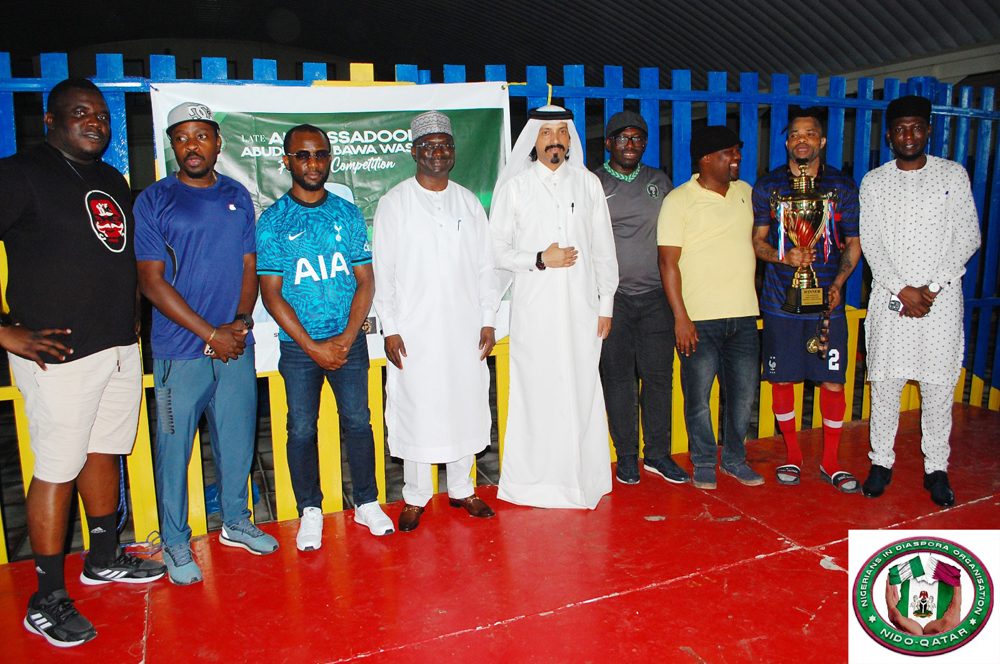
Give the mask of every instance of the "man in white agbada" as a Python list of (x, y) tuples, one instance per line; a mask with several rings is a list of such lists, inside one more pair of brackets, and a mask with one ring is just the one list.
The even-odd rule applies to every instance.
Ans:
[(374, 218), (373, 259), (376, 285), (374, 303), (381, 322), (388, 364), (386, 416), (390, 453), (404, 460), (404, 508), (399, 519), (399, 531), (414, 531), (433, 492), (432, 463), (446, 463), (450, 506), (466, 509), (471, 516), (482, 518), (494, 517), (494, 511), (475, 495), (471, 472), (476, 453), (490, 445), (489, 372), (485, 360), (495, 344), (494, 327), (500, 295), (485, 210), (471, 191), (449, 180), (456, 149), (450, 118), (432, 110), (413, 118), (411, 129), (417, 174), (392, 188), (380, 199)]
[(860, 190), (862, 249), (872, 269), (873, 281), (866, 322), (869, 377), (872, 395), (870, 473), (861, 490), (870, 498), (882, 495), (891, 480), (901, 392), (907, 380), (920, 381), (922, 446), (924, 457), (924, 487), (938, 506), (949, 507), (956, 501), (947, 476), (954, 390), (960, 375), (964, 351), (962, 276), (967, 262), (980, 244), (979, 223), (967, 173), (960, 164), (924, 153), (930, 134), (931, 102), (920, 96), (905, 96), (890, 103), (886, 112), (887, 139), (896, 158), (865, 175)]
[(610, 330), (614, 296), (618, 283), (618, 270), (612, 226), (601, 182), (584, 167), (582, 144), (572, 121), (572, 114), (554, 105), (531, 110), (528, 121), (496, 186), (491, 213), (491, 229), (498, 268), (513, 273), (510, 333), (510, 397), (498, 497), (517, 504), (544, 507), (593, 509), (612, 488), (608, 428), (598, 370), (602, 341)]

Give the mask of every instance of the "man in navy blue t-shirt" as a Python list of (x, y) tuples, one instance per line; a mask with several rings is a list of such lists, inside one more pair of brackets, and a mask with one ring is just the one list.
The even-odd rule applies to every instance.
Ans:
[[(795, 428), (794, 383), (807, 380), (821, 384), (820, 401), (824, 430), (824, 452), (820, 467), (821, 477), (842, 492), (854, 493), (860, 490), (857, 479), (839, 467), (837, 455), (846, 402), (844, 391), (847, 356), (847, 327), (841, 293), (845, 282), (860, 261), (858, 189), (850, 175), (820, 161), (820, 152), (826, 146), (821, 109), (791, 107), (786, 144), (788, 161), (759, 179), (753, 189), (754, 243), (756, 256), (767, 263), (759, 305), (763, 322), (762, 357), (765, 377), (772, 385), (773, 409), (786, 444), (788, 456), (786, 462), (777, 469), (777, 482), (788, 485), (799, 484), (803, 460)], [(787, 233), (781, 234), (770, 204), (771, 194), (786, 196), (792, 193), (791, 177), (799, 175), (799, 164), (804, 164), (817, 190), (834, 193), (833, 232), (824, 242), (811, 249), (796, 247)], [(781, 308), (796, 269), (808, 265), (814, 269), (819, 284), (828, 295), (830, 318), (828, 350), (825, 357), (807, 351), (807, 341), (817, 333), (819, 315), (790, 313)], [(777, 249), (783, 240), (784, 252)]]
[(244, 186), (213, 170), (222, 147), (219, 128), (207, 106), (187, 102), (169, 112), (167, 133), (180, 170), (142, 191), (136, 202), (136, 249), (140, 289), (155, 307), (151, 337), (158, 422), (155, 467), (164, 553), (170, 579), (179, 586), (197, 582), (203, 578), (189, 546), (187, 471), (192, 451), (192, 441), (202, 414), (207, 414), (223, 523), (220, 542), (261, 555), (277, 551), (278, 543), (249, 520), (247, 483), (254, 452), (257, 403), (251, 315), (257, 295), (254, 207)]
[(296, 542), (298, 550), (309, 551), (321, 548), (323, 523), (317, 442), (317, 422), (324, 378), (333, 389), (351, 476), (356, 522), (377, 535), (393, 533), (393, 523), (379, 507), (375, 471), (374, 441), (368, 404), (369, 357), (366, 336), (361, 330), (371, 308), (374, 292), (374, 275), (366, 225), (360, 208), (324, 189), (331, 169), (330, 142), (321, 129), (311, 125), (299, 125), (286, 131), (283, 162), (292, 178), (292, 188), (262, 214), (257, 228), (258, 266), (263, 304), (281, 328), (279, 370), (285, 384), (287, 406), (287, 454), (292, 485), (301, 519)]

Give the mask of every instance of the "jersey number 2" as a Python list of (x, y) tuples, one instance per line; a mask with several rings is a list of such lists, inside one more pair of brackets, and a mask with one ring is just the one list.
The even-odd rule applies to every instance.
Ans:
[(838, 349), (830, 349), (828, 357), (828, 369), (832, 371), (839, 370), (839, 353)]

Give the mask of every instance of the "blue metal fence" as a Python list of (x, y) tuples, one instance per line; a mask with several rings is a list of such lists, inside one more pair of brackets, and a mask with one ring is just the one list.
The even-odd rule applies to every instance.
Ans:
[[(624, 88), (622, 67), (605, 65), (603, 87), (585, 86), (583, 65), (565, 65), (561, 85), (550, 82), (550, 72), (544, 67), (526, 67), (526, 82), (510, 84), (511, 97), (524, 98), (530, 108), (554, 99), (573, 111), (582, 127), (587, 117), (586, 100), (603, 100), (603, 121), (624, 108), (625, 100), (635, 100), (650, 129), (650, 145), (661, 145), (661, 127), (670, 126), (673, 180), (681, 183), (691, 176), (688, 150), (696, 106), (705, 105), (708, 123), (736, 126), (745, 146), (743, 151), (744, 179), (753, 184), (765, 156), (759, 154), (761, 126), (768, 125), (766, 168), (774, 168), (786, 160), (782, 130), (787, 123), (789, 104), (829, 108), (826, 161), (842, 168), (848, 155), (855, 179), (859, 182), (871, 167), (891, 158), (884, 140), (883, 111), (888, 101), (904, 94), (922, 94), (935, 102), (930, 153), (960, 162), (968, 168), (985, 241), (982, 248), (969, 263), (965, 284), (968, 351), (966, 363), (971, 378), (969, 402), (982, 406), (984, 395), (991, 408), (1000, 408), (1000, 381), (995, 377), (1000, 346), (996, 332), (998, 307), (997, 278), (1000, 241), (1000, 161), (997, 157), (997, 125), (1000, 119), (992, 87), (978, 90), (978, 107), (973, 107), (976, 91), (921, 76), (904, 82), (886, 78), (881, 99), (876, 99), (873, 78), (860, 78), (855, 91), (848, 91), (845, 78), (830, 78), (828, 95), (819, 96), (817, 75), (799, 76), (797, 93), (792, 95), (789, 75), (772, 74), (770, 91), (761, 92), (758, 73), (741, 73), (733, 83), (726, 72), (709, 72), (707, 90), (692, 90), (690, 70), (669, 71), (670, 87), (663, 87), (659, 68), (639, 68), (639, 88)], [(126, 124), (126, 95), (147, 93), (151, 84), (177, 80), (174, 56), (150, 55), (150, 78), (125, 76), (121, 54), (97, 54), (95, 83), (104, 91), (112, 116), (113, 140), (105, 159), (128, 176), (129, 141)], [(44, 94), (70, 73), (66, 53), (41, 54), (39, 78), (13, 78), (9, 54), (0, 52), (0, 157), (16, 152), (14, 94), (34, 92)], [(278, 80), (276, 60), (253, 60), (253, 80), (228, 80), (226, 59), (207, 57), (201, 59), (202, 81), (232, 86), (250, 83), (279, 86), (306, 86), (328, 77), (325, 63), (303, 63), (301, 80)], [(412, 65), (396, 65), (396, 80), (422, 84), (431, 82), (432, 73)], [(844, 291), (848, 305), (863, 306), (862, 270), (855, 270)], [(466, 67), (446, 64), (440, 79), (447, 83), (466, 81)], [(486, 81), (507, 81), (507, 69), (502, 64), (485, 67)], [(651, 167), (661, 167), (661, 152), (649, 148), (644, 160)], [(853, 120), (854, 145), (845, 145), (849, 120)], [(986, 378), (994, 384), (987, 390)]]

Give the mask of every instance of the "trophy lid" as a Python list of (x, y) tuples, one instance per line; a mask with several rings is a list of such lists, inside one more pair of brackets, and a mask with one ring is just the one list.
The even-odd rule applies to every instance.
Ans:
[(793, 176), (791, 185), (794, 193), (801, 194), (812, 194), (815, 189), (815, 178), (807, 174), (807, 168), (808, 160), (799, 158), (796, 162), (799, 169), (799, 175)]

